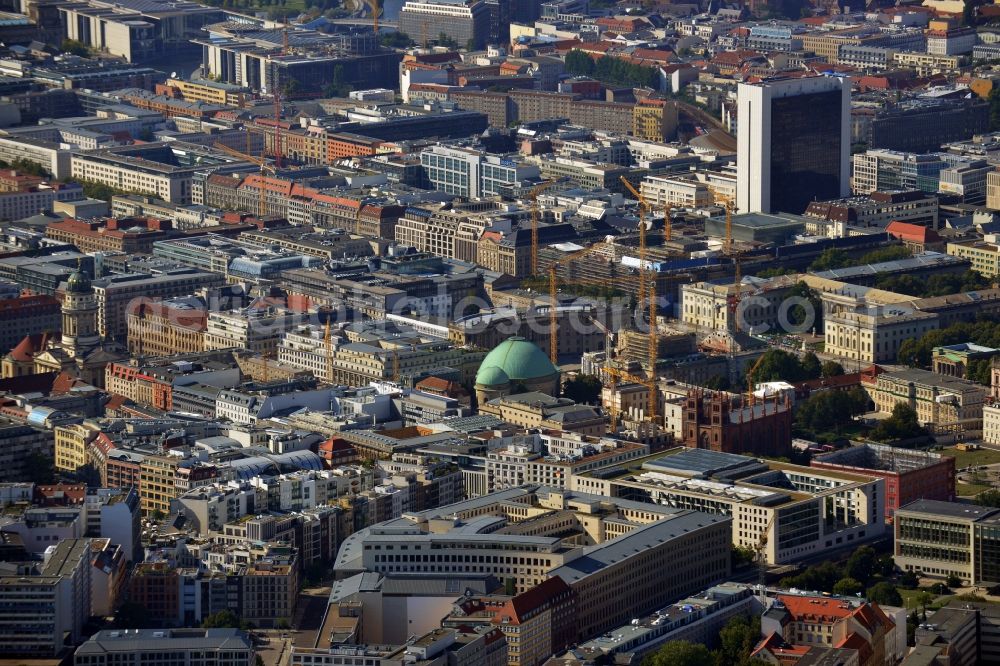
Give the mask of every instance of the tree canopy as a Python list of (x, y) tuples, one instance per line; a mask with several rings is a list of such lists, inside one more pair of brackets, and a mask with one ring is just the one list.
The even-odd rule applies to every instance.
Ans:
[(762, 382), (779, 381), (795, 382), (819, 378), (821, 371), (821, 366), (815, 354), (811, 352), (804, 355), (801, 359), (796, 355), (780, 349), (769, 349), (762, 357), (759, 363), (749, 378), (753, 384)]
[(904, 403), (896, 403), (889, 418), (880, 421), (870, 434), (871, 438), (880, 441), (885, 441), (909, 439), (926, 435), (928, 431), (919, 424), (917, 415), (913, 408)]
[(869, 400), (864, 390), (859, 387), (854, 387), (850, 391), (834, 390), (823, 391), (814, 393), (798, 406), (796, 413), (796, 428), (813, 433), (822, 432), (833, 430), (838, 431), (845, 424), (850, 422), (852, 418), (866, 412)]
[[(974, 322), (960, 322), (942, 329), (931, 330), (919, 338), (911, 338), (903, 341), (899, 347), (898, 362), (911, 367), (930, 368), (933, 347), (968, 342), (994, 348), (1000, 348), (1000, 321), (990, 317), (981, 317)], [(973, 379), (977, 381), (983, 380), (981, 368)], [(987, 370), (984, 384), (989, 384)]]
[(760, 640), (761, 625), (759, 616), (750, 617), (738, 615), (731, 618), (719, 632), (718, 647), (711, 651), (704, 645), (683, 641), (670, 641), (657, 651), (647, 656), (642, 666), (754, 666), (765, 663), (751, 657), (752, 650)]
[(565, 382), (563, 386), (562, 395), (570, 399), (579, 404), (595, 404), (599, 403), (602, 386), (600, 381), (597, 376), (591, 375), (581, 374)]
[(835, 361), (829, 360), (823, 362), (821, 366), (821, 376), (824, 378), (828, 378), (837, 376), (841, 376), (845, 374), (845, 370), (841, 364)]
[(565, 56), (565, 68), (568, 73), (575, 76), (588, 76), (608, 84), (636, 87), (646, 87), (659, 88), (659, 71), (655, 68), (631, 63), (619, 58), (607, 56), (595, 59), (588, 54), (578, 49), (573, 49)]
[(869, 601), (884, 606), (903, 606), (903, 600), (897, 589), (893, 584), (886, 581), (881, 581), (868, 589), (866, 596)]
[(202, 628), (241, 628), (241, 623), (239, 617), (233, 611), (226, 609), (212, 614), (204, 618), (202, 624)]
[(859, 581), (851, 577), (844, 577), (835, 584), (832, 591), (835, 594), (843, 596), (853, 596), (861, 593), (864, 589), (863, 584)]
[(809, 267), (810, 272), (822, 271), (884, 262), (912, 257), (911, 251), (904, 246), (895, 245), (874, 250), (856, 258), (851, 256), (841, 249), (831, 248), (824, 250), (821, 254)]
[(979, 290), (991, 287), (991, 281), (976, 271), (969, 270), (959, 274), (943, 274), (933, 275), (927, 278), (923, 278), (908, 274), (884, 276), (877, 279), (875, 286), (880, 289), (922, 298), (927, 297), (933, 297)]
[(642, 666), (715, 666), (715, 659), (713, 655), (705, 645), (684, 641), (670, 641), (658, 650), (646, 657)]

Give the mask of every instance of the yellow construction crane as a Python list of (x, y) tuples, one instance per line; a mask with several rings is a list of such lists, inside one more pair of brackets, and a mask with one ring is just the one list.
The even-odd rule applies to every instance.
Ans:
[(777, 515), (777, 511), (772, 511), (771, 517), (767, 524), (760, 534), (757, 542), (754, 547), (755, 558), (755, 562), (758, 569), (758, 589), (762, 599), (765, 595), (765, 590), (766, 556), (765, 551), (769, 541), (769, 533), (773, 526)]
[(331, 326), (332, 312), (327, 314), (327, 318), (325, 323), (324, 340), (324, 345), (326, 354), (327, 372), (327, 381), (331, 384), (335, 383), (333, 379), (334, 375), (333, 368), (333, 354), (331, 330)]
[(266, 214), (266, 198), (265, 179), (269, 172), (272, 176), (276, 174), (276, 169), (272, 166), (267, 164), (265, 160), (242, 152), (218, 142), (215, 142), (214, 147), (228, 154), (255, 164), (259, 166), (260, 170), (261, 181), (259, 191), (258, 217), (262, 219)]
[(751, 367), (747, 374), (747, 388), (746, 401), (748, 405), (750, 403), (753, 395), (753, 377), (755, 373), (764, 359), (764, 355), (762, 354)]
[[(647, 275), (649, 281), (648, 288), (649, 325), (648, 344), (648, 358), (649, 370), (651, 377), (655, 377), (658, 352), (657, 319), (656, 286), (656, 274), (647, 258), (646, 226), (645, 221), (651, 206), (645, 198), (623, 175), (620, 180), (626, 188), (639, 201), (640, 219), (639, 228), (640, 250), (640, 271)], [(643, 291), (640, 288), (640, 304)]]
[(379, 29), (379, 17), (380, 13), (379, 0), (364, 0), (365, 4), (371, 9), (373, 17), (373, 29), (376, 36), (378, 35)]
[(734, 288), (735, 292), (732, 297), (728, 300), (727, 305), (733, 313), (734, 319), (734, 330), (740, 331), (738, 312), (739, 305), (742, 299), (742, 291), (741, 287), (742, 275), (741, 255), (733, 243), (732, 224), (732, 217), (734, 206), (732, 197), (722, 193), (710, 185), (709, 190), (717, 200), (722, 200), (725, 212), (725, 236), (723, 246), (723, 252), (732, 259), (734, 266)]
[(714, 198), (715, 202), (721, 202), (725, 212), (725, 234), (723, 247), (726, 254), (731, 254), (733, 246), (732, 231), (732, 214), (734, 207), (733, 197), (720, 191), (719, 189), (711, 185), (707, 185), (707, 188)]
[(606, 364), (604, 369), (611, 380), (611, 397), (610, 404), (612, 432), (616, 429), (618, 411), (616, 401), (617, 383), (618, 379), (638, 384), (646, 387), (648, 394), (648, 407), (646, 419), (655, 424), (657, 418), (658, 392), (655, 375), (645, 378), (641, 378)]
[(529, 196), (531, 203), (530, 211), (531, 215), (531, 275), (534, 276), (538, 275), (538, 257), (539, 235), (539, 213), (537, 201), (538, 195), (545, 190), (553, 185), (555, 181), (550, 180), (539, 184), (530, 191)]
[[(567, 264), (605, 246), (605, 243), (596, 243), (588, 247), (578, 250), (556, 260), (549, 267), (549, 329), (550, 333), (549, 340), (549, 355), (553, 364), (557, 364), (558, 354), (558, 320), (557, 311), (558, 283), (557, 266)], [(601, 282), (601, 286), (606, 286), (606, 282)]]

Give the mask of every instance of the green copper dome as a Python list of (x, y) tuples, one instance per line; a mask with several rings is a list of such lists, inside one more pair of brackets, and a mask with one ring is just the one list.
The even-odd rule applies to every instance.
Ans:
[(476, 384), (483, 386), (498, 386), (506, 384), (510, 381), (509, 377), (500, 367), (496, 366), (489, 367), (481, 366), (476, 376)]
[(74, 293), (86, 293), (90, 291), (91, 287), (91, 280), (86, 274), (79, 270), (77, 270), (70, 274), (67, 280), (67, 286), (66, 291)]
[(511, 337), (492, 350), (484, 359), (476, 375), (476, 384), (482, 386), (492, 386), (507, 383), (507, 381), (517, 381), (551, 377), (559, 373), (558, 369), (537, 345), (521, 337)]

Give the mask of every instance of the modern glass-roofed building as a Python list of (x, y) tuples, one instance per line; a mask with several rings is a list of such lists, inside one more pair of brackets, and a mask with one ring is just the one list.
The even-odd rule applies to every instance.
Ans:
[(567, 487), (573, 490), (732, 517), (732, 540), (734, 545), (755, 548), (766, 535), (763, 554), (769, 565), (792, 562), (826, 550), (840, 548), (880, 537), (884, 532), (885, 479), (840, 471), (815, 469), (733, 454), (679, 447), (613, 469), (570, 475)]
[(577, 638), (591, 636), (630, 619), (637, 609), (651, 610), (726, 577), (730, 569), (730, 519), (725, 516), (531, 484), (527, 484), (425, 511), (404, 513), (402, 517), (359, 530), (343, 540), (333, 566), (338, 578), (371, 572), (387, 575), (402, 573), (410, 576), (470, 574), (494, 575), (522, 594), (548, 579), (559, 577), (586, 603), (578, 605)]

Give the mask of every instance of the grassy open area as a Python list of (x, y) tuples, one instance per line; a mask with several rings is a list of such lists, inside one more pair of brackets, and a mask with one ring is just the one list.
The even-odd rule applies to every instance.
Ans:
[[(921, 595), (929, 592), (926, 588), (911, 589), (897, 588), (903, 600), (906, 609), (922, 608), (920, 601)], [(933, 596), (933, 600), (927, 606), (928, 610), (940, 608), (948, 604), (948, 602), (955, 598), (954, 595), (949, 595), (939, 596), (929, 593)]]
[(1000, 451), (988, 448), (982, 448), (972, 451), (960, 451), (953, 447), (948, 447), (941, 451), (942, 454), (956, 458), (956, 468), (961, 469), (970, 466), (975, 466), (995, 464), (1000, 463)]
[(817, 443), (825, 444), (844, 439), (854, 440), (864, 438), (871, 429), (862, 422), (853, 420), (848, 422), (843, 423), (839, 431), (817, 432), (810, 437), (804, 433), (801, 435), (808, 439), (814, 439)]
[(956, 483), (956, 495), (964, 497), (971, 497), (991, 488), (989, 485), (964, 483)]

